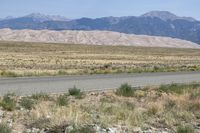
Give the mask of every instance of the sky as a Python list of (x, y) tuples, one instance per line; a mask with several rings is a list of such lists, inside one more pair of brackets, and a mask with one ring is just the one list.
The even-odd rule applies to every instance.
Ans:
[(169, 11), (179, 16), (184, 16), (193, 17), (200, 20), (200, 0), (0, 0), (0, 19), (9, 16), (20, 17), (32, 13), (40, 13), (48, 15), (59, 15), (64, 16), (70, 19), (85, 17), (95, 18), (109, 16), (138, 16), (150, 11), (154, 10)]

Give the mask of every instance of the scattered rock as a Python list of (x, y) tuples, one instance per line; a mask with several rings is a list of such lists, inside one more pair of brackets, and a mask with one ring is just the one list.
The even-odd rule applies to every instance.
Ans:
[(142, 129), (139, 127), (137, 127), (133, 129), (133, 132), (138, 133), (142, 133)]
[(65, 133), (69, 133), (70, 132), (74, 129), (73, 126), (68, 126), (67, 128), (66, 126)]
[(31, 133), (32, 130), (30, 129), (26, 129), (25, 133), (26, 132), (27, 133)]
[(0, 117), (1, 119), (4, 115), (4, 111), (2, 110), (0, 110)]
[(8, 128), (12, 128), (13, 124), (13, 120), (12, 119), (8, 119), (7, 121), (7, 125), (10, 127)]
[(108, 133), (118, 133), (118, 132), (117, 128), (108, 128)]
[(40, 129), (36, 128), (32, 128), (31, 133), (36, 133), (40, 132)]

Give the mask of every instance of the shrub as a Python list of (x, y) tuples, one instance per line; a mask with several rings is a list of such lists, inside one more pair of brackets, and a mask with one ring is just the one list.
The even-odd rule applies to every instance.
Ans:
[(180, 94), (182, 91), (182, 86), (181, 86), (177, 84), (173, 84), (175, 83), (168, 85), (161, 85), (159, 88), (159, 90), (163, 91), (161, 92), (171, 93), (172, 92)]
[(190, 127), (183, 127), (181, 126), (177, 128), (177, 133), (194, 133), (194, 130)]
[(1, 100), (1, 105), (3, 108), (4, 109), (8, 111), (13, 111), (16, 107), (16, 103), (17, 103), (15, 99), (15, 94), (6, 94), (3, 98), (2, 102)]
[(142, 90), (144, 91), (140, 90), (136, 91), (135, 93), (135, 97), (140, 98), (147, 96), (146, 95), (146, 93), (144, 89)]
[(8, 71), (3, 70), (0, 74), (1, 76), (8, 77), (17, 77), (18, 75), (16, 73)]
[(36, 100), (47, 101), (52, 99), (50, 98), (49, 95), (46, 94), (41, 92), (42, 93), (37, 93), (32, 95), (31, 98)]
[(153, 72), (155, 72), (159, 71), (160, 68), (158, 66), (154, 66), (153, 68)]
[(63, 70), (59, 70), (58, 73), (58, 75), (67, 75), (67, 72)]
[(126, 83), (124, 84), (123, 84), (120, 86), (121, 87), (116, 90), (116, 94), (120, 96), (130, 97), (133, 96), (135, 91), (132, 89), (132, 86)]
[(176, 102), (172, 100), (168, 100), (165, 104), (164, 107), (165, 105), (165, 109), (170, 110), (175, 107), (176, 107)]
[(194, 92), (190, 94), (190, 99), (194, 100), (195, 99), (200, 99), (200, 92)]
[(37, 119), (34, 119), (31, 123), (27, 124), (27, 128), (29, 129), (34, 128), (43, 129), (49, 127), (50, 123), (51, 125), (52, 120), (48, 118), (42, 117), (41, 117)]
[(0, 124), (0, 133), (11, 133), (12, 130), (5, 124)]
[(67, 95), (60, 95), (57, 99), (56, 103), (58, 104), (56, 105), (63, 106), (67, 106), (68, 104), (68, 100), (66, 96)]
[(79, 128), (74, 126), (72, 130), (68, 132), (71, 133), (94, 133), (95, 131), (93, 128), (88, 126), (82, 127)]
[(127, 101), (123, 103), (124, 108), (128, 108), (126, 109), (133, 111), (135, 108), (135, 104)]
[(77, 89), (74, 85), (74, 87), (69, 89), (69, 95), (75, 96), (80, 94), (81, 90), (80, 92), (80, 89)]
[(148, 111), (148, 115), (152, 116), (150, 115), (156, 115), (158, 111), (158, 108), (155, 106), (153, 106), (149, 108)]
[(113, 66), (112, 65), (111, 63), (107, 63), (109, 64), (105, 64), (104, 63), (103, 68), (107, 69)]
[(75, 85), (72, 89), (71, 87), (68, 91), (69, 93), (69, 95), (74, 96), (76, 96), (74, 97), (79, 99), (83, 98), (83, 92), (81, 92), (81, 90), (76, 88)]
[(190, 111), (199, 111), (200, 109), (200, 103), (196, 102), (194, 103), (190, 103), (189, 108)]
[(174, 84), (166, 85), (161, 85), (159, 88), (160, 91), (168, 93), (172, 93), (181, 94), (186, 91), (190, 92), (188, 91), (195, 89), (196, 89), (200, 87), (200, 84), (195, 84), (197, 83), (193, 84), (178, 84), (172, 83)]
[(26, 98), (22, 98), (19, 104), (24, 108), (30, 110), (34, 107), (34, 101), (32, 99), (25, 97)]

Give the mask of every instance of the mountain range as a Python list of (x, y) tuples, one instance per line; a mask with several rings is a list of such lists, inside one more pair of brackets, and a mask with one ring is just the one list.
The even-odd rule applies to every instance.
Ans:
[(10, 17), (6, 19), (0, 19), (0, 29), (6, 28), (15, 29), (23, 29), (42, 30), (46, 29), (51, 30), (82, 30), (89, 31), (94, 30), (119, 32), (129, 34), (143, 35), (158, 36), (164, 36), (168, 37), (177, 38), (190, 41), (200, 44), (200, 21), (190, 17), (181, 17), (167, 11), (151, 11), (140, 16), (136, 16), (114, 17), (105, 17), (93, 19), (91, 18), (70, 19), (63, 17), (59, 16), (55, 16), (45, 15), (38, 13), (31, 14), (23, 17), (18, 17), (16, 18)]

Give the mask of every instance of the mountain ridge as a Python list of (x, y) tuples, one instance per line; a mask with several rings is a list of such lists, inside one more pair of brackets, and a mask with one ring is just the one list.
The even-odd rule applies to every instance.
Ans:
[[(92, 19), (90, 18), (86, 18), (74, 19), (65, 21), (48, 19), (48, 17), (44, 19), (40, 19), (38, 20), (34, 17), (30, 17), (30, 15), (23, 17), (5, 20), (0, 20), (0, 29), (6, 28), (17, 29), (23, 29), (42, 30), (46, 29), (51, 30), (83, 30), (87, 31), (94, 30), (102, 30), (118, 32), (129, 34), (131, 34), (157, 36), (169, 37), (182, 39), (194, 42), (200, 44), (200, 22), (192, 18), (184, 17), (180, 17), (173, 14), (169, 12), (163, 11), (158, 11), (155, 13), (155, 12), (150, 12), (140, 16), (112, 17), (105, 17)], [(32, 14), (32, 16), (36, 16), (39, 18), (44, 15), (38, 14)], [(160, 18), (157, 14), (161, 14)]]
[(168, 11), (152, 11), (148, 12), (140, 16), (141, 17), (150, 17), (155, 18), (153, 17), (158, 18), (159, 18), (165, 21), (169, 20), (173, 20), (171, 21), (181, 19), (182, 20), (191, 21), (192, 22), (197, 21), (197, 20), (191, 17), (181, 17), (174, 14)]

